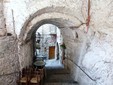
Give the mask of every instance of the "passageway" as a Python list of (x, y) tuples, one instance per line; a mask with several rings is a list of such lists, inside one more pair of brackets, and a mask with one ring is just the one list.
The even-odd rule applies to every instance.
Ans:
[[(33, 59), (35, 59), (33, 63), (36, 62), (38, 62), (41, 57), (42, 59), (45, 63), (45, 77), (43, 81), (44, 81), (43, 84), (46, 85), (78, 85), (78, 83), (73, 79), (71, 75), (70, 70), (68, 67), (69, 66), (64, 65), (64, 58), (66, 57), (65, 52), (66, 47), (63, 46), (64, 42), (63, 41), (63, 37), (60, 36), (62, 36), (60, 31), (57, 26), (50, 24), (45, 24), (41, 26), (40, 26), (36, 32), (35, 34), (35, 38), (34, 42), (35, 40), (33, 47), (34, 45), (34, 52), (35, 58)], [(54, 47), (54, 49), (50, 49), (53, 45)], [(36, 47), (35, 45), (36, 43)], [(66, 61), (65, 63), (67, 63)]]
[(45, 79), (44, 85), (78, 85), (78, 83), (71, 77), (69, 69), (65, 68), (58, 67), (60, 68), (56, 67), (58, 68), (55, 67), (53, 68), (48, 68), (46, 69), (47, 73), (47, 75)]
[[(81, 27), (83, 30), (84, 26), (84, 23), (75, 17), (74, 17), (60, 13), (59, 13), (60, 15), (59, 16), (54, 13), (52, 14), (51, 12), (49, 15), (45, 13), (43, 14), (41, 11), (42, 15), (38, 15), (39, 12), (36, 13), (36, 14), (32, 16), (31, 20), (25, 22), (28, 23), (24, 25), (22, 30), (21, 31), (20, 36), (19, 36), (21, 41), (20, 44), (20, 48), (19, 52), (24, 56), (22, 56), (19, 57), (20, 65), (21, 68), (23, 68), (30, 65), (33, 65), (33, 61), (37, 59), (35, 58), (39, 55), (35, 53), (37, 53), (41, 52), (43, 49), (43, 53), (42, 51), (41, 56), (45, 56), (45, 53), (48, 52), (48, 47), (44, 47), (45, 45), (44, 43), (44, 46), (42, 42), (40, 43), (41, 47), (39, 48), (44, 48), (40, 50), (36, 50), (34, 45), (35, 40), (34, 40), (36, 36), (35, 37), (36, 32), (39, 28), (45, 24), (52, 24), (56, 26), (60, 29), (62, 37), (63, 37), (63, 42), (59, 44), (58, 42), (58, 44), (59, 48), (61, 45), (62, 51), (60, 55), (59, 53), (59, 57), (56, 53), (55, 56), (54, 55), (56, 61), (53, 63), (51, 63), (51, 60), (43, 60), (46, 62), (45, 66), (47, 70), (47, 79), (45, 79), (45, 85), (48, 81), (49, 82), (48, 78), (52, 78), (50, 77), (53, 76), (56, 78), (57, 81), (57, 77), (62, 79), (58, 80), (58, 84), (64, 82), (68, 85), (73, 85), (75, 81), (76, 81), (78, 76), (77, 71), (80, 68), (78, 68), (75, 66), (74, 66), (73, 62), (75, 62), (79, 63), (81, 59), (81, 53), (82, 49), (86, 43), (86, 36), (84, 32), (78, 29), (77, 28)], [(62, 69), (58, 72), (62, 72), (62, 75), (59, 74), (55, 75), (54, 76), (54, 72), (59, 71), (57, 70)], [(70, 71), (69, 74), (65, 74), (65, 71), (69, 70)], [(42, 39), (42, 41), (46, 42), (49, 39)], [(63, 77), (67, 78), (65, 77), (69, 76), (69, 79), (63, 79)], [(50, 74), (49, 76), (49, 72), (53, 72), (53, 74)], [(69, 59), (74, 60), (72, 63)], [(52, 36), (56, 38), (57, 37), (52, 34)], [(52, 69), (57, 68), (56, 71)], [(44, 38), (44, 34), (42, 32), (42, 34)], [(27, 59), (25, 56), (25, 55), (27, 55)], [(54, 45), (57, 46), (57, 43)], [(52, 64), (51, 67), (49, 64)], [(46, 48), (46, 52), (44, 52), (45, 50)], [(50, 59), (54, 57), (52, 55), (52, 57)], [(47, 59), (50, 57), (46, 57)], [(53, 79), (53, 83), (55, 83), (54, 81)], [(69, 81), (70, 82), (67, 82), (65, 81)], [(50, 10), (54, 11), (51, 9), (50, 9)], [(56, 62), (57, 62), (56, 65), (55, 63)], [(62, 81), (60, 82), (59, 82), (60, 80)], [(47, 33), (46, 36), (47, 38)], [(37, 39), (36, 41), (38, 42)], [(59, 61), (56, 60), (61, 60)], [(50, 61), (49, 63), (47, 62)], [(49, 70), (47, 69), (50, 68)], [(61, 70), (66, 70), (64, 71)], [(34, 17), (35, 16), (37, 17)], [(25, 50), (27, 51), (24, 51)], [(63, 67), (65, 68), (62, 68)], [(51, 82), (51, 79), (50, 80)]]
[[(26, 37), (25, 41), (24, 41), (27, 45), (30, 42), (32, 42), (30, 46), (31, 51), (33, 55), (34, 56), (30, 59), (32, 59), (31, 63), (32, 62), (31, 66), (34, 68), (36, 68), (38, 71), (39, 66), (40, 67), (43, 69), (42, 67), (44, 66), (45, 72), (42, 74), (45, 75), (45, 78), (40, 80), (44, 81), (46, 82), (42, 82), (46, 85), (78, 85), (76, 81), (72, 78), (72, 75), (70, 70), (72, 70), (69, 67), (68, 60), (65, 60), (65, 58), (69, 55), (66, 55), (67, 44), (66, 40), (70, 40), (64, 37), (64, 39), (63, 36), (65, 36), (65, 33), (64, 27), (63, 29), (62, 26), (58, 26), (60, 27), (60, 32), (58, 28), (59, 27), (57, 27), (53, 24), (44, 24), (43, 26), (43, 24), (39, 27), (35, 27), (35, 29), (33, 29), (33, 33), (31, 30)], [(50, 50), (50, 47), (53, 47), (54, 45), (54, 49)], [(66, 34), (67, 35), (72, 33), (72, 31), (71, 31), (69, 32), (67, 33), (69, 34)], [(78, 37), (78, 34), (76, 32), (72, 37), (76, 35), (77, 34)], [(71, 29), (65, 28), (66, 29), (70, 30)], [(31, 33), (33, 35), (28, 35)], [(54, 22), (53, 20), (51, 23)], [(63, 32), (63, 35), (60, 35), (62, 34)]]

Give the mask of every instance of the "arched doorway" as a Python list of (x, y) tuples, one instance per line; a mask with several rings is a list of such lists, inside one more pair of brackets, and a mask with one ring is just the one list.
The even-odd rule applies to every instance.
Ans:
[(34, 62), (37, 58), (38, 61), (40, 59), (45, 61), (46, 63), (46, 65), (44, 66), (49, 67), (54, 67), (63, 66), (62, 61), (63, 57), (62, 59), (63, 56), (61, 55), (63, 54), (62, 51), (61, 46), (63, 42), (63, 38), (61, 34), (60, 29), (56, 26), (52, 24), (45, 24), (41, 26), (40, 26), (35, 33), (35, 37), (34, 41), (35, 41), (33, 45), (34, 47), (34, 56), (35, 54)]
[[(71, 29), (75, 29), (80, 27), (80, 26), (84, 24), (77, 18), (73, 16), (68, 15), (63, 13), (60, 13), (61, 11), (58, 12), (58, 9), (57, 12), (52, 9), (50, 10), (49, 8), (49, 12), (45, 13), (45, 11), (44, 12), (43, 14), (42, 10), (44, 10), (46, 9), (42, 9), (41, 11), (37, 12), (31, 17), (30, 17), (28, 21), (26, 21), (22, 29), (19, 38), (20, 36), (20, 42), (21, 40), (20, 45), (20, 53), (24, 53), (20, 55), (23, 55), (19, 57), (20, 61), (20, 66), (21, 68), (32, 63), (32, 57), (30, 57), (34, 55), (31, 52), (29, 55), (31, 56), (26, 56), (25, 58), (25, 55), (28, 55), (28, 53), (33, 51), (31, 45), (32, 47), (32, 43), (33, 35), (40, 26), (44, 24), (48, 24), (47, 23), (55, 25), (59, 28), (60, 28), (62, 35), (63, 36), (62, 30), (63, 31), (67, 30), (69, 35), (72, 34), (73, 34), (71, 30)], [(25, 49), (29, 49), (32, 51), (26, 52), (28, 51), (23, 52), (22, 49), (27, 50)]]
[[(62, 35), (64, 38), (64, 42), (67, 48), (67, 50), (69, 49), (68, 55), (69, 53), (70, 57), (70, 58), (75, 60), (75, 55), (77, 55), (76, 62), (80, 62), (79, 57), (81, 54), (82, 43), (84, 42), (82, 42), (85, 38), (84, 33), (83, 33), (78, 29), (76, 28), (82, 27), (82, 29), (85, 27), (83, 22), (78, 19), (78, 18), (71, 15), (71, 16), (65, 13), (61, 13), (63, 12), (56, 10), (58, 11), (52, 10), (54, 9), (49, 9), (49, 12), (46, 12), (46, 10), (43, 14), (43, 11), (39, 11), (28, 19), (25, 23), (22, 29), (19, 37), (20, 41), (20, 49), (19, 51), (21, 55), (19, 58), (20, 64), (20, 69), (26, 66), (28, 66), (32, 64), (33, 62), (33, 47), (32, 49), (33, 42), (32, 42), (34, 38), (33, 39), (33, 34), (35, 34), (36, 30), (41, 26), (45, 24), (52, 24), (58, 27), (61, 31)], [(76, 45), (75, 42), (77, 40), (77, 42), (80, 42), (80, 44)], [(76, 47), (81, 47), (78, 49), (76, 49)], [(72, 42), (73, 43), (68, 43), (68, 41)], [(80, 32), (81, 36), (79, 36), (79, 34)], [(76, 74), (76, 73), (77, 72), (73, 73)], [(83, 38), (82, 36), (83, 34)], [(78, 40), (76, 39), (78, 38)]]

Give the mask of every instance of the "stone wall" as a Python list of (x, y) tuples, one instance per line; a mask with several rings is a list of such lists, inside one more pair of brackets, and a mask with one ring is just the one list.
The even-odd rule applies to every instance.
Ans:
[(17, 85), (17, 82), (16, 82), (18, 78), (18, 73), (14, 73), (12, 74), (4, 75), (0, 76), (0, 84), (3, 85)]
[[(70, 58), (73, 62), (72, 63), (69, 59), (68, 64), (73, 74), (73, 78), (74, 76), (77, 81), (79, 81), (79, 82), (80, 85), (111, 85), (113, 84), (112, 79), (113, 81), (113, 74), (112, 61), (113, 63), (112, 52), (113, 48), (112, 43), (113, 43), (112, 39), (113, 35), (112, 34), (113, 32), (112, 25), (113, 27), (112, 23), (113, 19), (112, 18), (112, 10), (113, 4), (112, 0), (106, 1), (98, 1), (96, 0), (91, 2), (91, 14), (92, 12), (90, 26), (89, 31), (90, 32), (86, 33), (85, 32), (86, 38), (87, 39), (83, 40), (83, 44), (82, 42), (81, 45), (78, 45), (76, 41), (73, 46), (72, 43), (71, 35), (70, 34), (68, 39), (71, 39), (70, 41), (68, 40), (68, 42), (67, 47), (70, 43), (71, 47), (73, 48), (69, 48), (70, 54), (68, 52), (68, 56), (71, 57), (73, 56), (76, 59)], [(77, 63), (76, 64), (81, 67), (79, 68), (73, 63)], [(87, 73), (90, 77), (90, 78), (86, 75)], [(77, 47), (74, 47), (74, 45), (77, 45)], [(77, 34), (80, 36), (81, 36), (79, 33)], [(82, 50), (80, 50), (77, 48), (79, 48)], [(74, 55), (73, 50), (75, 53)], [(81, 68), (82, 70), (79, 69)], [(67, 37), (66, 35), (65, 37)], [(80, 44), (80, 42), (78, 43)], [(81, 48), (79, 47), (83, 47)], [(75, 50), (73, 49), (77, 49)], [(68, 32), (69, 34), (69, 31)], [(79, 53), (76, 53), (77, 52)]]
[[(71, 16), (78, 17), (80, 18), (77, 18), (81, 21), (85, 22), (85, 20), (82, 16), (81, 10), (77, 10), (80, 9), (81, 8), (82, 2), (81, 0), (80, 1), (78, 0), (72, 1), (74, 0), (53, 0), (55, 1), (51, 0), (45, 1), (46, 0), (39, 1), (41, 0), (37, 1), (33, 0), (34, 1), (28, 0), (6, 0), (10, 2), (6, 3), (4, 3), (4, 7), (5, 17), (7, 18), (6, 23), (7, 31), (13, 33), (13, 24), (12, 26), (13, 22), (12, 24), (13, 19), (12, 21), (13, 16), (11, 15), (12, 13), (12, 9), (14, 13), (15, 28), (16, 34), (19, 36), (23, 26), (28, 23), (25, 23), (30, 20), (28, 19), (33, 19), (31, 18), (36, 17), (36, 12), (37, 14), (40, 9), (40, 11), (38, 15), (41, 15), (41, 13), (47, 14), (45, 13), (49, 12), (47, 13), (52, 12), (49, 10), (52, 10), (54, 12), (55, 11), (59, 13), (63, 12), (64, 16), (66, 15), (64, 14), (69, 14)], [(80, 6), (78, 5), (79, 3), (80, 5)], [(31, 15), (35, 14), (34, 15), (34, 16)], [(74, 10), (75, 8), (76, 10)], [(56, 8), (58, 9), (55, 9)], [(43, 9), (45, 10), (42, 10)], [(76, 13), (76, 16), (75, 15)]]
[(19, 44), (19, 49), (18, 47), (19, 53), (18, 55), (19, 55), (20, 69), (21, 69), (32, 64), (33, 58), (33, 46), (32, 41), (27, 42), (29, 43), (23, 44), (24, 45)]
[[(92, 85), (112, 85), (113, 83), (113, 70), (112, 66), (113, 60), (112, 54), (113, 56), (113, 44), (112, 46), (113, 40), (112, 41), (113, 35), (113, 28), (112, 30), (113, 24), (112, 26), (113, 19), (111, 18), (113, 18), (112, 14), (113, 4), (112, 0), (104, 1), (100, 1), (94, 0), (96, 1), (92, 1), (91, 11), (92, 15), (91, 16), (91, 20), (90, 29), (96, 32), (92, 35), (92, 39), (90, 36), (89, 39), (88, 38), (89, 42), (86, 46), (87, 49), (85, 50), (86, 52), (82, 57), (82, 59), (80, 65), (92, 78), (96, 80), (95, 82), (97, 82), (94, 84), (86, 82), (87, 80), (87, 76), (86, 78), (82, 76), (80, 75), (82, 75), (80, 72), (79, 78), (84, 80), (81, 81), (81, 85), (83, 84)], [(82, 83), (85, 82), (84, 84)]]
[(4, 36), (6, 34), (5, 25), (4, 13), (3, 6), (3, 0), (0, 0), (0, 36)]
[(4, 28), (3, 27), (3, 22), (2, 24), (3, 20), (3, 4), (1, 0), (0, 3), (0, 29)]
[(17, 78), (19, 70), (19, 64), (18, 53), (18, 49), (17, 42), (14, 37), (9, 36), (11, 37), (5, 36), (4, 37), (0, 37), (0, 85), (16, 85), (16, 81), (15, 81)]
[[(113, 84), (112, 80), (113, 76), (112, 72), (113, 74), (112, 61), (112, 39), (111, 41), (112, 37), (111, 38), (109, 34), (99, 33), (97, 32), (95, 35), (94, 39), (91, 42), (91, 44), (89, 48), (87, 48), (86, 53), (83, 57), (83, 58), (80, 65), (84, 70), (86, 72), (94, 79), (96, 83), (95, 85), (111, 85)], [(83, 77), (81, 76), (83, 73), (79, 75), (79, 78), (82, 79)], [(84, 77), (83, 83), (84, 82), (86, 81)], [(86, 84), (88, 85), (90, 85), (90, 83), (87, 84), (87, 81)]]

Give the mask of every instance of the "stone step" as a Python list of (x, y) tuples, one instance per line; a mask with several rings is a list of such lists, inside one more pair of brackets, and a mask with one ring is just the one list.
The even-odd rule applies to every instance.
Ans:
[(53, 74), (69, 74), (70, 72), (70, 71), (66, 69), (61, 68), (59, 69), (46, 69), (46, 71), (48, 75)]
[[(59, 73), (59, 71), (58, 72), (56, 71), (51, 72), (47, 75), (47, 78), (45, 79), (45, 85), (78, 85), (78, 83), (71, 78), (70, 74), (69, 74), (69, 72), (64, 72), (63, 71)], [(66, 71), (66, 70), (65, 70)], [(62, 73), (63, 72), (63, 73)]]
[(77, 82), (73, 80), (70, 76), (65, 74), (66, 75), (51, 75), (49, 78), (48, 76), (46, 80), (45, 78), (45, 82), (48, 83), (66, 83), (71, 84), (72, 83), (77, 84)]
[(73, 79), (70, 74), (70, 71), (68, 69), (64, 68), (59, 68), (55, 69), (56, 68), (52, 69), (46, 69), (47, 75), (45, 80), (45, 84), (43, 85), (77, 85), (79, 84), (75, 81)]
[(67, 80), (61, 81), (63, 80), (59, 81), (57, 80), (53, 80), (51, 81), (46, 81), (46, 83), (65, 83), (74, 84), (78, 84), (78, 82), (71, 80)]
[(71, 83), (46, 83), (43, 85), (77, 85), (79, 84)]
[(71, 80), (69, 81), (73, 80), (70, 75), (71, 74), (56, 74), (54, 75), (48, 75), (47, 77), (47, 81), (53, 81), (51, 80), (58, 81), (64, 81)]

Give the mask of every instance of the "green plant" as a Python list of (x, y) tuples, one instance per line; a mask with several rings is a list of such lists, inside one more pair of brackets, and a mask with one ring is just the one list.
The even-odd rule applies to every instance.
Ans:
[(64, 43), (60, 46), (64, 49), (66, 49), (66, 47)]
[(40, 46), (37, 42), (35, 46), (37, 48), (35, 49), (40, 49)]

